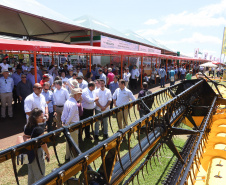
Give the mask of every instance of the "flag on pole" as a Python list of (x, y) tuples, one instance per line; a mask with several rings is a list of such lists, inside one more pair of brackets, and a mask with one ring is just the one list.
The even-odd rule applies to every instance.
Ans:
[(194, 51), (194, 58), (198, 58), (199, 50), (199, 48), (196, 48)]
[(222, 43), (222, 50), (221, 54), (226, 54), (226, 30), (224, 27), (224, 31)]
[(204, 53), (204, 59), (207, 59), (208, 53)]
[(210, 55), (209, 59), (212, 60), (212, 55)]

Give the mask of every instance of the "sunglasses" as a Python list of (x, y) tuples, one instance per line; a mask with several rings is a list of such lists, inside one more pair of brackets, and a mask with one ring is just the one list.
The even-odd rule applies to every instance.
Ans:
[(43, 88), (41, 87), (34, 87), (37, 89), (41, 90)]
[(48, 91), (50, 89), (45, 89), (43, 90)]
[(23, 78), (27, 78), (25, 77), (20, 77)]

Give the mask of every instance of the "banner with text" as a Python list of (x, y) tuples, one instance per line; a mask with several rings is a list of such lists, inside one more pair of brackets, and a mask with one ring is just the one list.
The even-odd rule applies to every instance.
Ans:
[(120, 49), (127, 50), (138, 51), (139, 46), (137, 45), (139, 44), (136, 44), (124, 41), (117, 39), (112, 38), (101, 35), (101, 47), (105, 48)]

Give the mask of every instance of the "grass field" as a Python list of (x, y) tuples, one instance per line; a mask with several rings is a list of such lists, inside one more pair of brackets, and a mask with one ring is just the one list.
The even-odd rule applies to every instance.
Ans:
[[(146, 171), (144, 169), (144, 175), (146, 179), (145, 182), (141, 174), (139, 174), (139, 180), (140, 184), (161, 184), (161, 182), (164, 178), (169, 168), (172, 164), (175, 159), (171, 151), (167, 149), (164, 154), (161, 155), (165, 157), (160, 157), (160, 163), (157, 162), (157, 166), (153, 165), (153, 172), (151, 169), (149, 164), (148, 166), (149, 176)], [(11, 160), (9, 160), (0, 164), (0, 184), (9, 185), (16, 184)], [(63, 135), (58, 139), (57, 150), (58, 156), (61, 164), (65, 164), (65, 152), (66, 150), (65, 139)], [(59, 167), (54, 153), (53, 148), (49, 142), (49, 148), (51, 159), (49, 163), (46, 162), (46, 175), (50, 173), (53, 169)], [(27, 164), (22, 166), (17, 166), (17, 168), (20, 184), (27, 184)], [(80, 148), (82, 152), (86, 151), (99, 143), (95, 141), (87, 141), (83, 142)], [(175, 138), (175, 144), (178, 148), (178, 151), (184, 145), (185, 139), (183, 138)], [(128, 152), (128, 146), (126, 143), (121, 145), (120, 155), (122, 156)], [(135, 108), (136, 118), (132, 108), (131, 113), (132, 122), (130, 120), (129, 123), (130, 124), (133, 122), (139, 118), (139, 113)], [(135, 132), (135, 139), (132, 135), (131, 140), (131, 147), (134, 147), (138, 142), (137, 138), (137, 134)], [(115, 118), (112, 118), (112, 124), (114, 132), (117, 132), (118, 128), (117, 123)], [(100, 168), (101, 162), (101, 158), (98, 158), (95, 162), (96, 169)], [(101, 142), (103, 139), (103, 135), (101, 130), (99, 138)], [(113, 135), (113, 134), (109, 127), (109, 136)], [(135, 179), (134, 184), (139, 184)], [(91, 166), (94, 170), (94, 166), (92, 163)], [(141, 138), (145, 137), (144, 133)], [(130, 176), (128, 175), (125, 180)], [(77, 177), (80, 175), (78, 173)], [(135, 170), (134, 169), (130, 174)]]

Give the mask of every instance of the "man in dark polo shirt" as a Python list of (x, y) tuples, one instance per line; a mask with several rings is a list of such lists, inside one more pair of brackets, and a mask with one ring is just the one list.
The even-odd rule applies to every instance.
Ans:
[[(148, 86), (147, 82), (143, 82), (143, 89), (139, 92), (138, 97), (139, 98), (152, 94), (152, 92), (148, 90)], [(138, 104), (137, 108), (139, 112), (140, 116), (140, 118), (147, 114), (148, 113), (148, 109), (147, 111), (144, 106), (142, 104)]]

